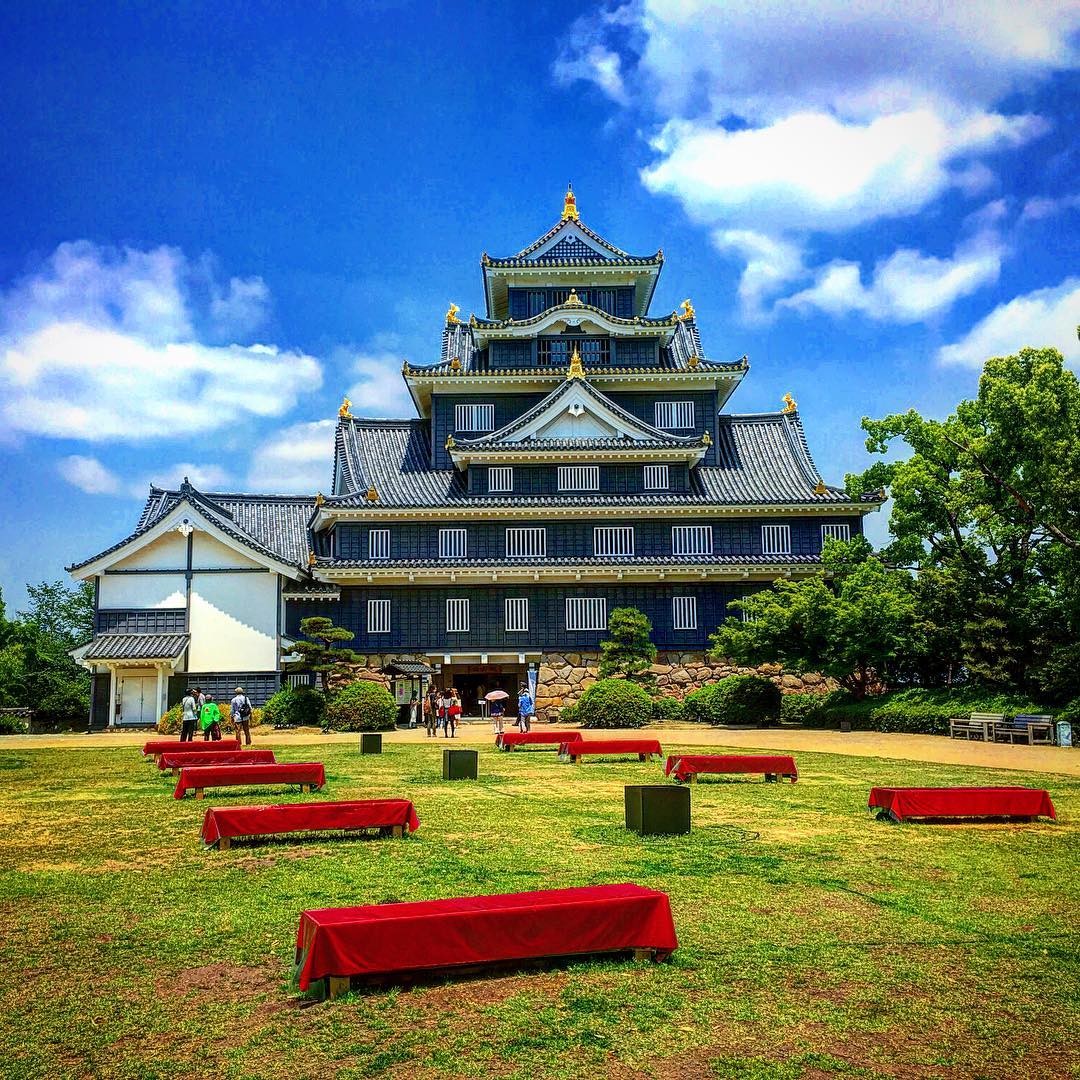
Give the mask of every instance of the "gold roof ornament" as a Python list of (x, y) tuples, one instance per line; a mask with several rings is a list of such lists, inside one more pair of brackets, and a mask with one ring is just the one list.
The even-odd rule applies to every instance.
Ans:
[(693, 370), (697, 368), (700, 362), (700, 358), (695, 354), (690, 356), (688, 360), (688, 367)]
[(583, 302), (577, 294), (575, 288), (571, 287), (569, 295), (564, 302), (564, 306), (581, 306)]
[(562, 220), (579, 220), (579, 213), (576, 204), (576, 198), (572, 189), (572, 183), (568, 183), (568, 187), (564, 199), (564, 206), (562, 214)]
[(711, 446), (713, 441), (708, 431), (705, 431), (702, 436), (702, 444), (706, 446), (706, 447)]
[(784, 407), (782, 411), (783, 414), (789, 414), (794, 413), (797, 409), (797, 403), (789, 391), (783, 397)]
[(683, 321), (691, 319), (695, 317), (695, 309), (690, 299), (686, 298), (680, 305), (681, 312), (677, 317)]
[(451, 369), (455, 372), (461, 370), (461, 362), (459, 357), (455, 356), (451, 358), (450, 365)]
[(374, 502), (378, 500), (378, 494), (376, 489), (373, 485), (368, 487), (365, 498), (370, 502)]
[(461, 322), (457, 314), (460, 309), (459, 306), (451, 302), (446, 314), (446, 321), (447, 325), (455, 325)]
[(828, 489), (820, 477), (814, 489), (814, 494), (818, 496), (822, 496), (828, 493)]
[(354, 419), (350, 411), (351, 407), (351, 400), (346, 396), (339, 408), (338, 415), (340, 419)]
[(307, 564), (309, 568), (312, 567), (316, 564), (317, 558), (313, 551), (309, 550)]
[(444, 448), (448, 451), (452, 450), (455, 446), (455, 441), (452, 433), (448, 434), (444, 446)]
[(325, 497), (321, 491), (317, 493), (315, 499), (315, 507), (321, 507), (325, 502)]
[(569, 367), (567, 373), (567, 380), (580, 379), (584, 379), (585, 375), (579, 350), (575, 344), (570, 360)]

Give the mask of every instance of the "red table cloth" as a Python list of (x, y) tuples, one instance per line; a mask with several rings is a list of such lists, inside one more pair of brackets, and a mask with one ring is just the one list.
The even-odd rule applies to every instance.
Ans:
[(496, 747), (505, 750), (512, 750), (515, 746), (552, 744), (559, 745), (572, 741), (577, 741), (581, 739), (580, 733), (574, 732), (532, 731), (528, 732), (507, 732), (496, 737)]
[(305, 991), (312, 982), (327, 976), (364, 976), (537, 958), (653, 948), (662, 958), (678, 947), (667, 895), (632, 883), (475, 897), (303, 911), (297, 935), (298, 986)]
[(626, 754), (663, 756), (660, 741), (653, 739), (627, 739), (587, 740), (579, 737), (576, 741), (565, 741), (560, 747), (560, 755), (573, 758), (587, 755), (619, 755)]
[(1047, 790), (1016, 787), (889, 788), (884, 787), (871, 789), (868, 807), (886, 809), (899, 821), (909, 818), (1008, 817), (1044, 817), (1057, 818)]
[(211, 808), (206, 811), (202, 831), (204, 844), (213, 845), (223, 838), (270, 835), (290, 833), (375, 828), (407, 827), (410, 833), (418, 828), (419, 820), (412, 802), (406, 799), (374, 799), (368, 800), (286, 804), (282, 805)]
[(185, 767), (180, 772), (173, 798), (182, 799), (188, 790), (199, 790), (212, 787), (241, 786), (255, 786), (275, 784), (302, 784), (320, 788), (326, 782), (323, 763), (277, 763), (271, 764), (234, 765)]
[(162, 754), (159, 758), (159, 769), (164, 770), (190, 766), (268, 764), (276, 763), (275, 753), (270, 749), (248, 750), (225, 751), (216, 753), (190, 754), (183, 752)]
[(667, 758), (665, 765), (665, 775), (674, 775), (676, 780), (684, 783), (693, 775), (705, 773), (716, 774), (749, 773), (790, 777), (793, 783), (797, 780), (798, 773), (793, 757), (786, 755), (672, 755)]
[(142, 749), (143, 756), (158, 755), (168, 752), (203, 753), (212, 753), (240, 749), (240, 738), (226, 738), (216, 741), (207, 741), (203, 740), (182, 742), (176, 737), (168, 739), (154, 739), (145, 743)]

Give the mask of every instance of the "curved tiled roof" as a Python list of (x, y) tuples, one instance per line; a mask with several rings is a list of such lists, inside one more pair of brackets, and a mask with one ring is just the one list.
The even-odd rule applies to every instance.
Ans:
[(376, 569), (381, 568), (424, 569), (469, 569), (529, 567), (539, 566), (564, 568), (604, 566), (621, 567), (754, 566), (820, 565), (819, 555), (787, 555), (781, 556), (716, 554), (691, 556), (594, 556), (462, 559), (369, 559), (348, 560), (320, 557), (315, 565), (321, 569)]
[[(538, 263), (546, 265), (609, 265), (613, 263), (640, 265), (653, 265), (662, 263), (663, 257), (661, 250), (650, 256), (633, 256), (612, 244), (591, 229), (580, 219), (561, 218), (546, 232), (514, 256), (507, 258), (493, 258), (484, 253), (481, 266), (506, 267), (534, 265)], [(592, 252), (587, 256), (560, 252), (558, 244), (540, 255), (534, 254), (563, 230), (570, 231), (575, 229), (582, 233), (606, 254)]]

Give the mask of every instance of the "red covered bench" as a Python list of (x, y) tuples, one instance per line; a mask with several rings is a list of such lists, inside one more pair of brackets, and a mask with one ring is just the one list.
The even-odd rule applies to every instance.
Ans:
[(642, 761), (650, 760), (653, 755), (662, 756), (661, 744), (656, 739), (628, 739), (586, 740), (579, 737), (577, 740), (564, 742), (559, 749), (560, 756), (567, 759), (573, 764), (579, 764), (580, 758), (586, 755), (604, 756), (635, 755)]
[(553, 745), (557, 747), (565, 743), (582, 739), (579, 733), (573, 732), (531, 731), (529, 732), (509, 732), (501, 734), (496, 737), (496, 747), (506, 751), (510, 751), (519, 746), (536, 745)]
[(215, 741), (197, 740), (181, 742), (177, 737), (167, 739), (156, 739), (147, 741), (142, 748), (142, 755), (157, 758), (163, 753), (170, 752), (201, 753), (212, 753), (240, 749), (240, 738), (225, 738)]
[(173, 798), (182, 799), (187, 791), (194, 790), (197, 798), (202, 798), (204, 789), (214, 787), (249, 786), (260, 786), (280, 784), (299, 784), (303, 793), (322, 787), (326, 783), (323, 763), (277, 763), (261, 764), (185, 767), (181, 769)]
[(268, 764), (277, 763), (274, 752), (268, 749), (250, 750), (252, 749), (226, 751), (215, 753), (191, 754), (183, 752), (161, 754), (158, 759), (159, 770), (171, 769), (176, 776), (180, 768), (192, 766)]
[(523, 960), (633, 951), (636, 958), (664, 959), (678, 947), (667, 894), (632, 884), (619, 884), (440, 900), (396, 903), (305, 911), (301, 914), (296, 943), (297, 982), (302, 991), (325, 977), (330, 998), (348, 990), (350, 978), (437, 971)]
[(406, 829), (411, 832), (418, 828), (419, 820), (411, 801), (404, 799), (374, 799), (370, 800), (305, 803), (264, 806), (224, 807), (207, 809), (202, 828), (202, 840), (208, 847), (217, 844), (220, 850), (228, 850), (232, 838), (266, 836), (308, 832), (379, 830), (400, 838)]
[(672, 755), (667, 758), (665, 765), (665, 775), (673, 775), (678, 782), (695, 782), (700, 774), (762, 773), (768, 782), (782, 776), (796, 782), (798, 775), (793, 757), (786, 755)]
[(961, 818), (1005, 818), (1034, 820), (1041, 816), (1057, 818), (1047, 790), (1018, 787), (982, 787), (904, 788), (881, 787), (870, 790), (868, 808), (880, 810), (879, 816), (899, 822), (913, 818), (923, 820), (951, 820)]

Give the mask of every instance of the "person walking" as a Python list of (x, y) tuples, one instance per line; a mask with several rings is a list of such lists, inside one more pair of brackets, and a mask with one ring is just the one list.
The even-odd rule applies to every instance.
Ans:
[(418, 713), (420, 708), (417, 693), (413, 691), (409, 705), (409, 729), (417, 729)]
[(201, 707), (199, 720), (204, 736), (204, 741), (220, 741), (222, 737), (220, 727), (221, 716), (219, 706), (213, 701), (212, 694), (205, 694), (205, 702)]
[(455, 738), (457, 725), (462, 714), (462, 706), (460, 696), (456, 688), (451, 688), (451, 703), (448, 712), (447, 729), (449, 738)]
[(521, 684), (518, 700), (518, 721), (520, 732), (528, 732), (531, 728), (530, 719), (533, 713), (534, 707), (531, 695), (526, 684)]
[(198, 706), (194, 689), (189, 687), (186, 691), (181, 703), (181, 725), (180, 742), (193, 741), (198, 719)]
[(449, 710), (452, 703), (449, 687), (440, 691), (437, 706), (437, 724), (436, 737), (440, 731), (445, 733)]
[(427, 737), (434, 737), (436, 729), (437, 699), (437, 694), (432, 686), (426, 695), (424, 699), (423, 715)]
[(242, 730), (244, 738), (244, 745), (251, 746), (251, 739), (249, 727), (253, 711), (251, 704), (242, 687), (235, 687), (235, 695), (230, 704), (231, 718), (237, 729), (238, 735)]
[(496, 736), (501, 736), (504, 732), (504, 716), (505, 708), (502, 700), (495, 700), (490, 702), (490, 714), (493, 725), (493, 731)]

